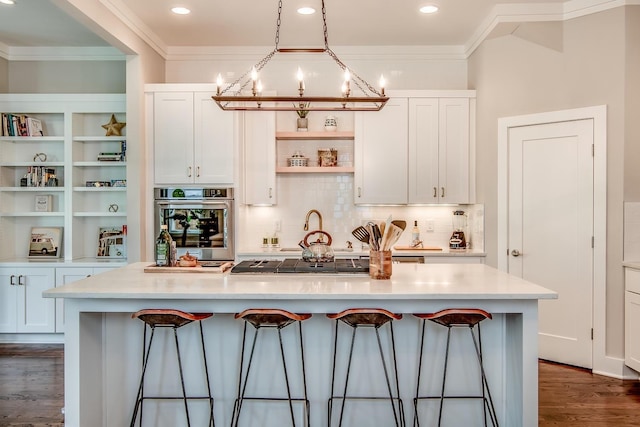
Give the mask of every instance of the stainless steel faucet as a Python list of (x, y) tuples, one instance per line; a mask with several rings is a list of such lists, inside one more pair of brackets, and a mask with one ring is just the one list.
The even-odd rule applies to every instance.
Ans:
[[(304, 225), (304, 230), (307, 231), (309, 230), (309, 221), (311, 214), (315, 213), (318, 217), (319, 226), (319, 230), (322, 231), (322, 217), (321, 213), (317, 210), (316, 209), (312, 209), (307, 212)], [(320, 241), (323, 241), (323, 235), (320, 236)]]

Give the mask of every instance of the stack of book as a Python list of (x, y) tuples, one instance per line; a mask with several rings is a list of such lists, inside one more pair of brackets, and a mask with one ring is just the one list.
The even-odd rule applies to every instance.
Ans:
[(44, 134), (41, 120), (22, 114), (1, 113), (1, 121), (0, 136), (43, 136)]
[(58, 185), (52, 185), (56, 179), (55, 169), (42, 166), (30, 166), (27, 168), (27, 172), (23, 180), (27, 187), (37, 187), (54, 186)]
[(121, 141), (120, 144), (121, 152), (100, 152), (97, 157), (97, 161), (126, 161), (126, 141)]

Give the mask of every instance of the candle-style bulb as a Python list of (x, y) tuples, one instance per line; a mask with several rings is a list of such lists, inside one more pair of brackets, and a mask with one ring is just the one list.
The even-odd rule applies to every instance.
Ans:
[(304, 78), (303, 73), (300, 67), (298, 67), (296, 76), (299, 83), (299, 88), (298, 88), (300, 96), (303, 96), (305, 87), (304, 80), (303, 81)]
[(381, 89), (381, 93), (384, 97), (385, 93), (385, 89), (386, 81), (383, 75), (381, 75), (379, 82)]
[(258, 74), (257, 71), (255, 67), (253, 67), (251, 71), (251, 77), (252, 81), (256, 82), (258, 78)]
[(257, 83), (257, 91), (258, 95), (262, 95), (261, 94), (263, 90), (263, 86), (261, 81), (260, 79)]
[(217, 92), (218, 96), (220, 94), (221, 88), (223, 84), (223, 82), (221, 74), (218, 74), (217, 79), (216, 77)]
[(347, 69), (345, 69), (344, 76), (344, 80), (345, 82), (349, 82), (351, 77), (350, 74), (349, 70)]
[(303, 81), (303, 73), (300, 67), (298, 67), (296, 76), (298, 81), (301, 82)]

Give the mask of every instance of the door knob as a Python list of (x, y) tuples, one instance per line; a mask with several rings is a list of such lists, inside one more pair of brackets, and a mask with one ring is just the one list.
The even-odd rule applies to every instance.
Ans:
[(514, 257), (517, 257), (521, 255), (519, 251), (515, 249), (511, 251), (511, 255)]

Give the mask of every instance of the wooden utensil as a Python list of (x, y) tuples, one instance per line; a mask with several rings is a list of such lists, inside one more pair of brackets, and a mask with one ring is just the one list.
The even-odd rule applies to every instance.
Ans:
[(404, 231), (406, 228), (406, 221), (402, 220), (393, 220), (392, 223), (393, 224), (398, 227), (402, 230)]

